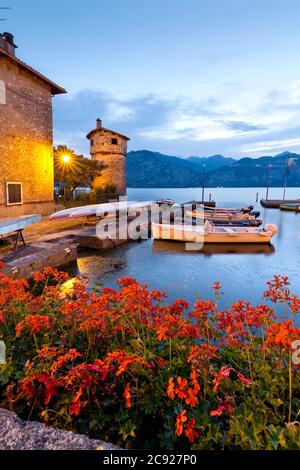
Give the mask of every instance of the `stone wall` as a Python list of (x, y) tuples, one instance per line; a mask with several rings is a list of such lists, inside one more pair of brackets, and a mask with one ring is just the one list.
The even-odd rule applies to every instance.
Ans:
[[(91, 155), (93, 159), (103, 162), (105, 166), (101, 176), (95, 179), (93, 184), (94, 188), (102, 189), (108, 186), (113, 185), (115, 189), (114, 191), (116, 195), (126, 195), (126, 179), (125, 156), (127, 153), (127, 140), (118, 134), (104, 129), (98, 129), (91, 135)], [(117, 144), (112, 144), (112, 139), (117, 139)]]
[[(2, 93), (2, 99), (0, 103), (0, 217), (13, 216), (30, 213), (39, 213), (46, 214), (52, 211), (54, 206), (53, 199), (53, 165), (52, 142), (52, 99), (50, 85), (24, 70), (5, 57), (1, 57), (0, 64), (0, 81)], [(23, 205), (7, 205), (6, 188), (6, 182), (21, 182), (23, 190)]]

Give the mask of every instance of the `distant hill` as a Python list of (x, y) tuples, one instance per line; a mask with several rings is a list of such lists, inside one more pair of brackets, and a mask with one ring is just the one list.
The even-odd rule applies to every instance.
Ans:
[[(230, 165), (209, 173), (206, 178), (206, 185), (214, 187), (222, 186), (225, 187), (262, 187), (266, 186), (269, 172), (270, 178), (270, 186), (277, 187), (282, 187), (284, 183), (285, 172), (288, 159), (294, 159), (289, 161), (291, 165), (289, 168), (287, 182), (290, 187), (300, 187), (300, 155), (289, 152), (285, 152), (272, 157), (268, 156), (257, 158), (243, 158), (234, 162)], [(272, 167), (270, 173), (268, 167), (271, 163)]]
[(203, 177), (203, 167), (205, 163), (205, 186), (210, 187), (262, 187), (266, 186), (268, 171), (268, 165), (273, 165), (270, 172), (271, 186), (278, 187), (283, 186), (286, 164), (288, 159), (292, 159), (288, 174), (288, 186), (300, 187), (300, 155), (289, 152), (284, 152), (273, 157), (269, 156), (254, 158), (248, 157), (237, 160), (219, 155), (208, 157), (199, 157), (195, 156), (184, 159), (179, 157), (165, 155), (160, 153), (146, 150), (128, 152), (126, 160), (127, 182), (128, 187), (198, 187), (202, 185)]
[(227, 166), (235, 162), (236, 160), (232, 158), (227, 158), (221, 155), (212, 155), (214, 156), (206, 157), (202, 157), (192, 156), (187, 159), (187, 161), (192, 162), (202, 167), (203, 170), (203, 166), (205, 163), (205, 170), (208, 172), (216, 170), (222, 167)]
[(235, 160), (218, 155), (206, 158), (192, 157), (185, 159), (178, 157), (165, 155), (158, 152), (154, 152), (146, 150), (134, 151), (129, 152), (126, 158), (126, 163), (127, 183), (128, 187), (199, 187), (202, 183), (203, 164), (205, 163), (205, 167), (206, 173), (214, 169), (219, 168), (223, 165), (230, 164)]

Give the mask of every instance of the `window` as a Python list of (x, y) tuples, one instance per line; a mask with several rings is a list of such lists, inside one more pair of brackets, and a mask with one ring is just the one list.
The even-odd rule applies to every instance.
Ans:
[(117, 145), (118, 143), (118, 139), (116, 138), (112, 138), (111, 141), (112, 145)]
[(6, 185), (7, 201), (7, 205), (14, 205), (21, 204), (23, 203), (22, 190), (22, 183), (18, 182), (7, 182)]

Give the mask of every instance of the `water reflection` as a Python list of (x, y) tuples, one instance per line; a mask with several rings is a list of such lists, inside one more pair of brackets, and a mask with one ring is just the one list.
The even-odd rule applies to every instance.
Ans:
[(258, 254), (271, 255), (275, 253), (275, 249), (274, 245), (270, 244), (206, 244), (202, 249), (198, 250), (194, 250), (190, 251), (185, 249), (185, 243), (178, 242), (174, 241), (170, 241), (154, 240), (152, 245), (152, 249), (153, 253), (178, 254), (202, 254), (206, 256), (209, 256), (217, 254)]

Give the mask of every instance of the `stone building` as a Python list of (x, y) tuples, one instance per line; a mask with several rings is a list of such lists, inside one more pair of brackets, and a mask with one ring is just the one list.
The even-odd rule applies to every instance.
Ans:
[(96, 128), (89, 133), (86, 138), (90, 140), (90, 152), (92, 159), (100, 161), (104, 164), (104, 169), (100, 177), (97, 177), (94, 181), (93, 188), (115, 195), (115, 196), (126, 195), (126, 178), (125, 157), (127, 153), (127, 143), (130, 139), (124, 135), (109, 129), (102, 127), (102, 121), (99, 119), (96, 120)]
[(54, 206), (53, 199), (53, 165), (52, 110), (52, 96), (66, 92), (65, 90), (16, 57), (15, 52), (16, 47), (13, 36), (8, 33), (2, 33), (0, 37), (0, 217), (15, 216), (32, 213), (46, 214), (52, 211)]

